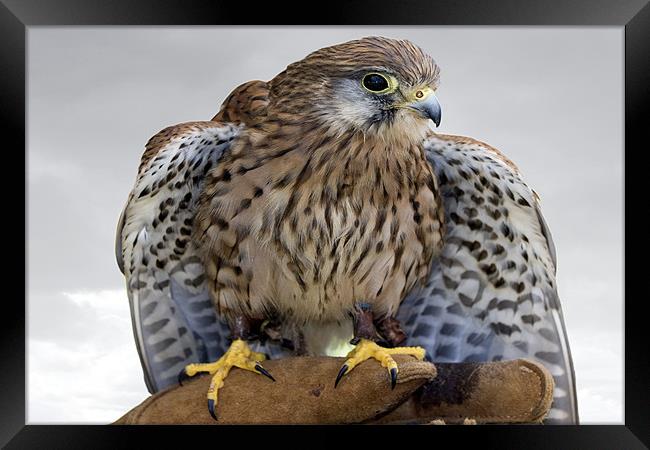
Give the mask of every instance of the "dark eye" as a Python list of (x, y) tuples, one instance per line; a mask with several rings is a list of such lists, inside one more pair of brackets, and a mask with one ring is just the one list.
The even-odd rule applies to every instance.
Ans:
[(376, 73), (371, 73), (366, 75), (365, 75), (362, 81), (363, 86), (368, 90), (372, 92), (382, 92), (387, 90), (390, 86), (389, 82), (386, 77), (380, 74)]

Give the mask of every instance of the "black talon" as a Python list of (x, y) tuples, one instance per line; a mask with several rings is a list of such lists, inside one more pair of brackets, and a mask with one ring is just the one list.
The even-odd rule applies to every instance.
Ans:
[(394, 389), (396, 384), (397, 378), (397, 372), (398, 374), (397, 368), (392, 368), (390, 369), (391, 381), (391, 389)]
[(210, 414), (215, 421), (217, 421), (218, 420), (216, 415), (215, 412), (215, 404), (214, 400), (210, 399), (208, 399), (208, 409)]
[(339, 382), (346, 373), (348, 369), (348, 367), (345, 363), (341, 368), (337, 376), (334, 387), (336, 388)]
[(189, 376), (186, 372), (184, 367), (179, 373), (178, 376), (178, 384), (181, 386), (183, 386), (183, 381), (185, 381), (193, 377)]
[(265, 369), (260, 365), (258, 364), (256, 364), (255, 369), (257, 371), (261, 374), (269, 378), (273, 381), (275, 382), (276, 381), (272, 375)]

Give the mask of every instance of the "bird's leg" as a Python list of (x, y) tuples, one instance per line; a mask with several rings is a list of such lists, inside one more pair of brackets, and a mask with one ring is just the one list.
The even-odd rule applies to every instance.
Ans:
[(368, 303), (356, 303), (354, 312), (352, 314), (353, 322), (354, 336), (350, 344), (357, 345), (361, 339), (372, 340), (374, 341), (377, 337), (377, 331), (373, 322), (374, 316), (371, 307)]
[(397, 363), (394, 360), (391, 355), (396, 354), (404, 354), (411, 355), (422, 361), (425, 355), (425, 350), (420, 347), (407, 347), (385, 348), (378, 345), (375, 341), (377, 338), (377, 330), (373, 322), (373, 314), (370, 305), (365, 303), (357, 303), (353, 314), (354, 330), (354, 337), (350, 343), (357, 346), (347, 355), (347, 359), (341, 368), (337, 376), (335, 383), (335, 388), (344, 375), (350, 371), (356, 366), (367, 359), (373, 358), (380, 362), (382, 366), (387, 368), (390, 374), (391, 380), (391, 387), (394, 388), (396, 383), (398, 371)]
[(404, 331), (401, 329), (400, 322), (396, 319), (392, 317), (386, 317), (374, 322), (380, 335), (382, 336), (389, 347), (397, 347), (405, 341), (407, 337)]
[(245, 341), (251, 338), (251, 321), (247, 318), (243, 316), (237, 316), (231, 324), (232, 343), (224, 355), (216, 361), (212, 363), (205, 363), (189, 364), (183, 369), (179, 375), (179, 384), (184, 379), (194, 376), (198, 373), (205, 372), (213, 375), (207, 394), (209, 414), (217, 421), (215, 410), (218, 397), (218, 390), (224, 385), (224, 380), (232, 367), (237, 367), (263, 375), (275, 381), (271, 374), (259, 364), (267, 357), (262, 353), (253, 352)]

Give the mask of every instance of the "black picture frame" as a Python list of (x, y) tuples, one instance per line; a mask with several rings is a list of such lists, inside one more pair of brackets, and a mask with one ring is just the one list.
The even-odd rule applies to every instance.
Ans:
[[(26, 27), (44, 25), (258, 25), (268, 23), (314, 25), (419, 25), (616, 26), (625, 28), (625, 162), (646, 151), (645, 134), (650, 106), (650, 6), (647, 0), (490, 0), (417, 0), (332, 1), (326, 3), (303, 3), (299, 6), (201, 0), (142, 0), (138, 1), (80, 0), (0, 0), (0, 23), (1, 73), (0, 110), (6, 172), (17, 172), (22, 166), (26, 188)], [(9, 448), (136, 448), (153, 446), (155, 441), (196, 443), (230, 439), (239, 432), (240, 445), (263, 445), (289, 430), (292, 441), (317, 438), (322, 445), (342, 445), (341, 430), (348, 438), (395, 437), (404, 446), (418, 438), (431, 440), (430, 445), (441, 445), (444, 440), (462, 444), (470, 441), (486, 447), (511, 448), (632, 449), (650, 446), (650, 410), (647, 338), (644, 333), (648, 316), (642, 310), (647, 295), (635, 298), (627, 281), (644, 280), (644, 264), (626, 264), (625, 341), (625, 424), (617, 426), (596, 426), (405, 427), (267, 427), (249, 432), (235, 427), (220, 427), (215, 435), (212, 427), (47, 426), (25, 424), (25, 304), (16, 299), (26, 299), (26, 255), (23, 264), (24, 290), (18, 282), (20, 265), (16, 261), (17, 249), (7, 261), (1, 331), (2, 343), (0, 382), (0, 444)], [(625, 212), (635, 211), (634, 192), (644, 192), (638, 181), (644, 181), (644, 163), (637, 163), (625, 166)], [(647, 220), (625, 221), (625, 249), (644, 256), (645, 237)], [(22, 202), (12, 189), (5, 189), (5, 196), (16, 204), (6, 206), (5, 213), (11, 215), (11, 230), (6, 231), (3, 248), (17, 240), (13, 236), (21, 221), (19, 211), (26, 211), (27, 191)], [(27, 216), (24, 212), (25, 251), (27, 247)]]

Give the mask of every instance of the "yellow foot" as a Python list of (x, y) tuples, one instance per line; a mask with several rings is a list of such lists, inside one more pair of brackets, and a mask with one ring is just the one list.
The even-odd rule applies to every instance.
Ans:
[(219, 359), (212, 363), (190, 364), (185, 367), (179, 374), (179, 383), (182, 384), (182, 380), (192, 377), (201, 372), (206, 372), (213, 375), (207, 394), (208, 404), (208, 409), (212, 417), (217, 420), (215, 409), (218, 396), (218, 390), (224, 385), (224, 380), (232, 367), (237, 367), (257, 373), (261, 374), (275, 381), (271, 374), (261, 366), (260, 361), (266, 359), (265, 355), (261, 353), (253, 352), (245, 341), (238, 339), (233, 341), (226, 353)]
[(335, 387), (337, 386), (342, 377), (360, 363), (368, 359), (373, 358), (380, 362), (382, 366), (388, 368), (391, 378), (391, 388), (395, 387), (398, 371), (397, 363), (394, 360), (391, 355), (396, 354), (405, 354), (414, 356), (419, 360), (423, 360), (425, 355), (425, 350), (420, 347), (407, 347), (385, 348), (378, 345), (373, 341), (365, 339), (361, 339), (354, 349), (347, 355), (348, 358), (340, 370), (335, 382)]

